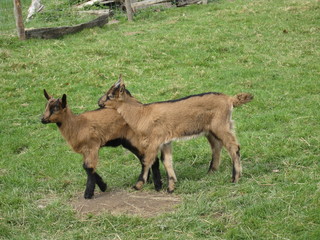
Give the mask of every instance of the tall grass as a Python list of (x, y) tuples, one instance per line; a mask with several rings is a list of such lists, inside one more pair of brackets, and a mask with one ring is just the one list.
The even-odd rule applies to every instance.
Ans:
[[(242, 0), (238, 1), (218, 1), (205, 6), (199, 5), (159, 12), (144, 12), (136, 15), (134, 23), (122, 23), (88, 30), (56, 40), (38, 40), (18, 41), (16, 37), (0, 36), (0, 109), (1, 113), (0, 132), (0, 238), (5, 239), (320, 239), (319, 143), (320, 129), (319, 103), (320, 99), (319, 72), (319, 2), (311, 0), (263, 1)], [(98, 97), (115, 81), (122, 72), (126, 85), (141, 102), (149, 102), (177, 98), (193, 94), (210, 91), (223, 92), (230, 95), (242, 92), (249, 92), (255, 95), (254, 101), (235, 110), (233, 115), (242, 152), (243, 176), (238, 184), (231, 184), (231, 165), (228, 155), (224, 152), (220, 171), (212, 175), (206, 175), (210, 157), (210, 148), (204, 139), (174, 143), (174, 162), (178, 180), (175, 193), (183, 198), (183, 203), (172, 213), (149, 219), (127, 216), (113, 216), (106, 213), (81, 217), (77, 216), (70, 204), (73, 197), (84, 190), (85, 174), (81, 167), (81, 158), (69, 149), (54, 125), (42, 125), (39, 120), (46, 102), (42, 94), (43, 87), (56, 97), (66, 93), (72, 110), (76, 113), (97, 108)], [(110, 188), (128, 190), (135, 181), (140, 169), (139, 162), (120, 148), (113, 149), (105, 148), (100, 151), (99, 173), (106, 179)], [(153, 191), (152, 185), (146, 185), (143, 191)]]

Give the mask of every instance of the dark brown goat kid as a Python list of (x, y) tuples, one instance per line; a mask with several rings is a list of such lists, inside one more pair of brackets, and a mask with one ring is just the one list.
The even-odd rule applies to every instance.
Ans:
[[(112, 86), (100, 99), (98, 103), (100, 107), (115, 108), (137, 135), (144, 149), (145, 154), (144, 163), (144, 171), (139, 178), (144, 180), (136, 182), (136, 188), (140, 190), (147, 178), (148, 170), (151, 166), (159, 150), (174, 140), (191, 138), (199, 136), (206, 136), (212, 148), (212, 160), (210, 166), (209, 171), (213, 171), (217, 170), (220, 164), (220, 154), (223, 146), (227, 149), (233, 163), (232, 181), (237, 182), (240, 177), (242, 169), (240, 161), (240, 148), (233, 130), (233, 126), (231, 118), (233, 108), (251, 101), (253, 96), (247, 93), (241, 93), (234, 96), (228, 96), (224, 94), (212, 92), (189, 96), (181, 99), (158, 102), (147, 104), (143, 104), (134, 98), (126, 88), (120, 75), (119, 81)], [(173, 170), (169, 171), (166, 168), (168, 175), (168, 191), (171, 192), (174, 190), (175, 175), (172, 175)]]
[[(143, 167), (141, 172), (145, 172), (143, 163), (144, 159), (144, 154), (143, 149), (140, 145), (139, 140), (117, 111), (110, 109), (101, 109), (93, 111), (89, 111), (78, 115), (73, 114), (67, 105), (67, 97), (65, 93), (61, 99), (56, 99), (52, 97), (44, 89), (44, 95), (48, 101), (43, 115), (41, 121), (43, 124), (56, 123), (62, 135), (75, 152), (83, 155), (83, 166), (87, 174), (87, 182), (84, 197), (87, 199), (93, 198), (96, 183), (103, 192), (107, 189), (107, 185), (98, 174), (96, 171), (98, 160), (98, 152), (101, 147), (108, 146), (114, 147), (122, 145), (136, 155), (140, 160)], [(155, 162), (152, 167), (154, 184), (157, 191), (161, 189), (162, 185), (159, 167), (159, 159), (155, 157)], [(166, 152), (171, 152), (170, 146), (167, 147)]]

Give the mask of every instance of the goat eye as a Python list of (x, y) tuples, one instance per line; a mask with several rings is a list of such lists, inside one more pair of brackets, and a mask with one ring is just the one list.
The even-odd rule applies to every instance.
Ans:
[(59, 107), (60, 106), (54, 106), (50, 108), (50, 113), (52, 114), (60, 110)]

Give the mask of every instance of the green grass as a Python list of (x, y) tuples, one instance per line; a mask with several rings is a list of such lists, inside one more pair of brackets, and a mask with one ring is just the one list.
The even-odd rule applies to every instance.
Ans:
[[(320, 239), (320, 190), (319, 165), (320, 115), (319, 2), (312, 0), (286, 0), (226, 1), (220, 0), (205, 6), (198, 5), (159, 12), (144, 11), (136, 15), (134, 24), (123, 21), (119, 24), (88, 30), (56, 40), (37, 40), (19, 41), (16, 37), (0, 35), (0, 110), (1, 114), (0, 131), (0, 239), (205, 239)], [(81, 156), (72, 152), (60, 135), (55, 125), (41, 125), (40, 119), (46, 101), (42, 92), (43, 87), (57, 98), (67, 93), (70, 108), (76, 113), (97, 108), (97, 100), (110, 85), (115, 82), (121, 72), (124, 76), (127, 87), (142, 103), (177, 98), (202, 92), (215, 91), (231, 95), (241, 92), (249, 92), (255, 95), (254, 101), (235, 110), (233, 115), (242, 152), (243, 176), (238, 184), (231, 184), (231, 164), (228, 155), (224, 151), (220, 171), (212, 175), (206, 174), (210, 158), (210, 148), (205, 139), (174, 143), (174, 164), (178, 179), (175, 193), (183, 198), (183, 203), (172, 213), (148, 219), (126, 216), (117, 217), (106, 214), (97, 216), (91, 215), (79, 218), (69, 204), (75, 195), (83, 191), (85, 186), (85, 173), (82, 168)], [(133, 155), (120, 148), (105, 148), (100, 151), (99, 172), (109, 184), (110, 189), (129, 189), (135, 182), (140, 170), (140, 165)], [(152, 185), (147, 184), (143, 191), (153, 191)], [(161, 166), (162, 175), (165, 179), (165, 171)]]

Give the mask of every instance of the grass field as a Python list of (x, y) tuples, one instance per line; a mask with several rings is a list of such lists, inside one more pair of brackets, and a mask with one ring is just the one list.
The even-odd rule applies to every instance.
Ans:
[[(0, 239), (71, 239), (307, 239), (320, 239), (320, 179), (319, 175), (320, 143), (320, 47), (320, 2), (315, 0), (247, 0), (233, 1), (221, 0), (205, 5), (197, 5), (158, 12), (146, 11), (137, 14), (133, 23), (122, 21), (118, 24), (88, 30), (56, 40), (37, 40), (19, 41), (16, 37), (0, 35), (0, 110), (1, 114), (0, 131)], [(204, 138), (174, 143), (174, 164), (178, 180), (174, 194), (180, 196), (184, 202), (174, 212), (148, 219), (129, 216), (113, 216), (108, 214), (77, 216), (70, 203), (74, 196), (84, 191), (86, 177), (82, 167), (81, 156), (72, 152), (60, 135), (55, 125), (41, 125), (40, 120), (46, 101), (41, 90), (45, 88), (57, 98), (67, 93), (70, 107), (75, 113), (97, 109), (97, 100), (117, 80), (119, 73), (123, 73), (127, 88), (143, 103), (177, 98), (208, 91), (222, 92), (231, 95), (241, 92), (249, 92), (255, 95), (254, 101), (236, 109), (233, 115), (242, 153), (243, 175), (238, 184), (231, 184), (231, 164), (229, 156), (224, 150), (220, 171), (212, 175), (206, 174), (210, 159), (210, 148)], [(100, 160), (98, 171), (107, 182), (110, 190), (120, 189), (128, 191), (135, 182), (140, 171), (140, 162), (121, 148), (105, 148), (100, 151)], [(143, 191), (154, 191), (152, 184), (146, 184)], [(162, 176), (166, 179), (164, 170), (161, 165)]]

